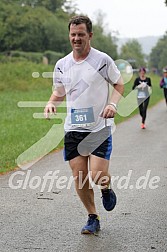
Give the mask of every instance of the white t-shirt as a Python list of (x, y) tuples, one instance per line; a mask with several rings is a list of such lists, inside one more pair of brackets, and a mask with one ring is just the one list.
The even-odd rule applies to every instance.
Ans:
[(107, 126), (112, 126), (114, 119), (107, 119), (100, 117), (105, 107), (108, 103), (109, 95), (109, 83), (112, 84), (116, 83), (120, 77), (120, 73), (112, 58), (108, 56), (108, 55), (93, 48), (92, 47), (87, 57), (82, 61), (76, 62), (73, 57), (73, 52), (72, 52), (63, 58), (58, 61), (55, 66), (53, 78), (53, 82), (54, 88), (59, 87), (63, 85), (65, 90), (66, 96), (67, 114), (64, 126), (65, 131), (79, 131), (86, 132), (84, 131), (96, 132)]

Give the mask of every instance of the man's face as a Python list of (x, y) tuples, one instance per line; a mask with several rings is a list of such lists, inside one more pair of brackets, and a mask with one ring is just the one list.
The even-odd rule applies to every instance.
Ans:
[(79, 25), (71, 24), (70, 28), (69, 37), (71, 45), (73, 49), (73, 51), (75, 51), (79, 53), (84, 53), (85, 50), (86, 52), (90, 45), (90, 40), (92, 37), (92, 33), (88, 33), (86, 27), (87, 26), (83, 23), (84, 24), (77, 24)]

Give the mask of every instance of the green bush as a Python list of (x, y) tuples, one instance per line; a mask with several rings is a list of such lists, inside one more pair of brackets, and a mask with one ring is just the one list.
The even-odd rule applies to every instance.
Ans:
[(44, 55), (48, 60), (48, 63), (54, 65), (55, 65), (55, 64), (60, 58), (64, 57), (64, 54), (59, 52), (51, 51), (46, 51), (45, 50)]
[(45, 51), (44, 53), (38, 52), (33, 52), (15, 51), (8, 51), (10, 52), (5, 52), (1, 54), (0, 55), (0, 62), (2, 63), (13, 62), (26, 61), (30, 61), (36, 63), (42, 63), (44, 59), (42, 58), (45, 57), (46, 57), (48, 61), (49, 64), (54, 65), (60, 58), (64, 57), (64, 54), (59, 52), (51, 51)]
[(24, 58), (30, 61), (37, 63), (42, 63), (43, 58), (43, 54), (38, 52), (31, 52), (15, 51), (11, 51), (10, 54), (11, 57), (15, 57)]
[(0, 63), (16, 62), (20, 62), (24, 61), (25, 62), (29, 60), (27, 59), (26, 58), (21, 56), (19, 57), (15, 56), (13, 57), (5, 55), (0, 55)]

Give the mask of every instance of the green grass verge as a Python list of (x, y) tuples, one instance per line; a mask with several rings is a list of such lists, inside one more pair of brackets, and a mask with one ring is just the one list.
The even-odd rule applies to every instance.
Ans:
[[(23, 101), (41, 101), (46, 102), (50, 96), (52, 89), (52, 79), (45, 79), (41, 77), (38, 78), (32, 78), (32, 72), (39, 72), (41, 76), (43, 72), (49, 72), (53, 71), (53, 66), (49, 66), (31, 63), (29, 62), (20, 62), (16, 63), (8, 63), (0, 64), (0, 108), (1, 112), (0, 123), (1, 127), (0, 136), (1, 149), (0, 162), (0, 174), (14, 169), (17, 165), (16, 160), (19, 155), (29, 148), (39, 140), (45, 136), (55, 123), (55, 120), (51, 120), (33, 119), (33, 113), (43, 113), (43, 107), (29, 108), (18, 107), (18, 102)], [(149, 107), (155, 104), (163, 98), (162, 90), (160, 90), (159, 85), (160, 76), (151, 75), (153, 87), (153, 92), (150, 101)], [(117, 124), (139, 112), (137, 108), (132, 114), (127, 117), (116, 116), (115, 121)], [(135, 76), (129, 83), (125, 84), (125, 97), (131, 90)], [(63, 147), (63, 142), (62, 140), (57, 148)]]

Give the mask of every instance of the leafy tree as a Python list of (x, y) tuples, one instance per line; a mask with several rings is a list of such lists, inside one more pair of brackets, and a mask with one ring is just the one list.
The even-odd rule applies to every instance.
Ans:
[(66, 0), (63, 5), (63, 10), (68, 13), (68, 14), (72, 16), (76, 14), (79, 10), (76, 3), (75, 4), (75, 0)]
[[(15, 0), (14, 2), (18, 4), (23, 7), (28, 6), (35, 8), (36, 7), (43, 7), (54, 13), (65, 4), (66, 0)], [(8, 0), (8, 3), (12, 3), (12, 0)], [(0, 0), (4, 2), (6, 1), (4, 0)]]
[[(60, 16), (60, 12), (58, 17), (56, 16), (50, 18), (46, 20), (45, 21), (44, 25), (45, 29), (45, 34), (47, 39), (47, 43), (46, 48), (49, 48), (47, 49), (51, 50), (64, 53), (68, 53), (71, 49), (70, 43), (69, 43), (67, 22), (63, 19)], [(64, 14), (65, 20), (66, 18), (67, 20), (67, 16), (65, 16), (67, 14)]]
[[(27, 8), (24, 9), (24, 10), (19, 6), (18, 5), (13, 3), (11, 4), (5, 4), (5, 0), (2, 0), (2, 2), (0, 2), (0, 51), (10, 50), (10, 45), (13, 41), (14, 45), (16, 40), (20, 39), (15, 37), (15, 36), (17, 33), (16, 29), (20, 22), (18, 19), (20, 15), (24, 15), (24, 14), (27, 10)], [(11, 36), (11, 32), (12, 30), (12, 34)], [(8, 44), (9, 42), (9, 46)]]
[(43, 7), (39, 7), (33, 8), (29, 6), (22, 6), (17, 4), (13, 5), (5, 5), (1, 2), (0, 7), (0, 51), (19, 50), (27, 51), (38, 52), (46, 50), (54, 50), (60, 52), (69, 50), (67, 40), (68, 42), (67, 24), (65, 21), (69, 19), (69, 15), (61, 10), (57, 11), (56, 15), (49, 11)]
[(167, 31), (164, 36), (160, 39), (158, 41), (156, 45), (152, 50), (150, 54), (150, 67), (155, 68), (159, 71), (157, 72), (161, 72), (163, 67), (167, 65)]
[(37, 2), (37, 4), (35, 5), (45, 7), (47, 9), (52, 12), (55, 12), (63, 6), (66, 1), (67, 0), (36, 0)]
[(93, 26), (93, 33), (94, 33), (92, 42), (92, 46), (106, 53), (111, 56), (114, 60), (116, 59), (118, 55), (117, 54), (117, 46), (115, 43), (114, 39), (111, 35), (111, 33), (106, 31), (107, 30), (107, 26), (104, 22), (105, 13), (101, 12), (102, 11), (97, 11), (96, 16), (96, 20), (94, 25)]
[[(68, 33), (68, 21), (71, 16), (76, 14), (75, 9), (76, 5), (70, 0), (52, 0), (54, 1), (48, 0), (8, 0), (8, 3), (6, 5), (6, 0), (0, 0), (0, 52), (15, 50), (37, 52), (41, 52), (49, 50), (55, 51), (61, 53), (69, 53), (71, 50), (71, 46), (69, 42)], [(109, 54), (113, 59), (117, 59), (117, 47), (111, 34), (106, 32), (103, 22), (103, 17), (99, 16), (95, 25), (93, 25), (94, 33), (92, 44), (94, 47)], [(57, 7), (51, 8), (49, 7), (52, 2), (58, 4)], [(63, 3), (67, 3), (63, 8), (57, 8)], [(52, 12), (56, 10), (55, 14)]]
[(36, 10), (29, 7), (27, 7), (25, 12), (24, 10), (22, 13), (18, 14), (16, 10), (9, 15), (6, 19), (5, 25), (3, 25), (4, 29), (2, 41), (0, 37), (0, 48), (2, 51), (11, 50), (19, 50), (36, 52), (45, 50), (46, 44), (46, 38), (44, 24), (45, 20), (51, 16), (52, 14), (44, 8), (37, 8)]
[(144, 55), (142, 51), (142, 48), (140, 44), (136, 39), (131, 39), (133, 40), (130, 40), (125, 44), (121, 47), (120, 58), (124, 59), (125, 60), (129, 61), (133, 68), (139, 68), (140, 66), (144, 66), (146, 64), (144, 60)]
[(104, 33), (102, 28), (96, 25), (94, 25), (93, 31), (94, 33), (92, 41), (92, 46), (98, 49), (99, 50), (104, 52), (111, 56), (114, 60), (117, 59), (117, 47), (114, 43), (110, 34), (109, 32), (106, 36)]

